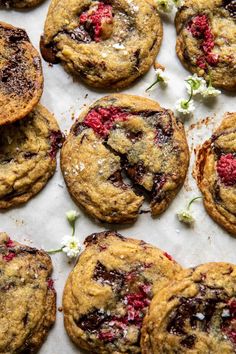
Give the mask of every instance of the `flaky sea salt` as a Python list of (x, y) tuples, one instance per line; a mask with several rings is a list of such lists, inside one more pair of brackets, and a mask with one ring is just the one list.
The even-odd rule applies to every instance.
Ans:
[(125, 46), (124, 45), (119, 43), (115, 43), (113, 46), (113, 48), (118, 49), (125, 49)]

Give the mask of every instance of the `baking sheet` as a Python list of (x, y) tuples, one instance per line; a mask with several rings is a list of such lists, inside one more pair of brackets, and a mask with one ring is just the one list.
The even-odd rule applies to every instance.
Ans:
[[(136, 224), (112, 227), (124, 235), (144, 240), (153, 244), (173, 255), (176, 260), (184, 266), (194, 266), (200, 263), (211, 261), (226, 261), (236, 263), (236, 256), (235, 252), (236, 240), (225, 232), (211, 220), (204, 210), (201, 200), (193, 204), (192, 209), (196, 222), (194, 228), (189, 228), (177, 221), (176, 212), (185, 208), (191, 198), (201, 195), (191, 175), (194, 158), (194, 148), (211, 136), (212, 129), (219, 124), (224, 112), (236, 110), (235, 94), (225, 93), (217, 98), (207, 102), (196, 101), (196, 110), (193, 118), (187, 119), (185, 123), (191, 154), (191, 166), (184, 186), (167, 211), (160, 218), (152, 219), (149, 214), (141, 214)], [(0, 231), (4, 231), (20, 242), (24, 242), (36, 247), (41, 247), (47, 250), (57, 248), (63, 236), (70, 233), (70, 228), (65, 217), (65, 212), (71, 209), (78, 209), (71, 199), (66, 189), (58, 163), (57, 172), (44, 189), (34, 198), (25, 205), (0, 214)], [(44, 79), (44, 91), (41, 101), (56, 116), (60, 126), (64, 132), (70, 128), (73, 116), (78, 117), (79, 111), (108, 92), (97, 91), (87, 87), (67, 74), (60, 64), (51, 67), (43, 61)], [(170, 78), (168, 87), (164, 89), (159, 87), (149, 93), (145, 93), (145, 89), (154, 81), (154, 70), (152, 69), (133, 86), (122, 92), (141, 95), (158, 101), (163, 107), (173, 109), (176, 100), (186, 95), (184, 80), (189, 73), (182, 66), (175, 55), (175, 29), (173, 23), (173, 16), (163, 18), (164, 26), (164, 38), (160, 53), (157, 58), (160, 63), (166, 67), (166, 73)], [(0, 10), (0, 20), (26, 29), (33, 44), (38, 48), (49, 4), (48, 0), (37, 8), (26, 11)], [(57, 320), (39, 354), (82, 353), (69, 340), (63, 326), (63, 316), (62, 312), (57, 312)], [(62, 293), (66, 278), (73, 266), (63, 253), (52, 256), (54, 267), (53, 277), (57, 294), (57, 307), (61, 306)], [(93, 232), (98, 232), (109, 228), (109, 225), (100, 224), (91, 220), (81, 210), (81, 216), (77, 223), (76, 234), (82, 242), (86, 236)], [(208, 116), (207, 125), (201, 121)]]

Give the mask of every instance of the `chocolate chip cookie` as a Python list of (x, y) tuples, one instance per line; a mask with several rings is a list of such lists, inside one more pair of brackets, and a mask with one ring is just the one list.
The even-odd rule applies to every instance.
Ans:
[[(132, 222), (137, 218), (139, 209), (143, 202), (145, 195), (149, 201), (152, 215), (156, 216), (166, 209), (182, 185), (188, 168), (189, 154), (183, 124), (175, 118), (171, 111), (160, 107), (158, 103), (142, 97), (120, 94), (105, 97), (97, 101), (84, 112), (80, 116), (73, 126), (63, 146), (61, 156), (61, 168), (69, 191), (75, 201), (84, 208), (91, 215), (100, 220), (108, 222)], [(123, 179), (124, 174), (130, 179), (131, 183)]]
[(137, 0), (112, 0), (106, 1), (80, 0), (53, 0), (49, 8), (43, 36), (41, 42), (41, 52), (45, 60), (54, 63), (61, 61), (66, 69), (75, 74), (92, 87), (111, 88), (121, 88), (127, 86), (150, 68), (159, 50), (162, 39), (162, 24), (159, 16), (151, 1)]
[(13, 122), (26, 116), (35, 106), (38, 102), (41, 96), (43, 87), (43, 78), (40, 58), (38, 52), (31, 44), (28, 36), (24, 30), (2, 22), (0, 22), (0, 125)]
[(1, 354), (19, 354), (36, 353), (44, 341), (48, 332), (55, 321), (56, 311), (56, 294), (53, 286), (53, 282), (50, 277), (52, 272), (52, 265), (50, 257), (42, 250), (38, 250), (18, 243), (12, 240), (4, 233), (0, 233), (0, 336), (0, 350)]
[(143, 354), (153, 354), (168, 353), (183, 354), (187, 353), (206, 354), (232, 354), (236, 352), (236, 333), (235, 329), (236, 319), (236, 266), (232, 264), (222, 263), (208, 263), (186, 271), (185, 275), (180, 275), (178, 280), (167, 286), (154, 296), (144, 321), (142, 332), (141, 346)]
[(203, 195), (204, 206), (209, 214), (215, 221), (229, 232), (236, 236), (236, 113), (227, 113), (224, 118), (218, 129), (213, 134), (210, 140), (206, 141), (198, 151), (197, 153), (196, 162), (194, 173), (197, 183)]
[(64, 291), (63, 301), (64, 319), (65, 326), (69, 336), (79, 347), (86, 349), (91, 353), (140, 353), (140, 330), (143, 319), (153, 295), (157, 291), (168, 281), (176, 276), (182, 269), (168, 254), (142, 241), (125, 238), (114, 232), (109, 231), (90, 235), (85, 241), (85, 250), (81, 255), (75, 267), (69, 276)]
[(56, 167), (56, 153), (62, 142), (62, 136), (57, 123), (53, 115), (48, 112), (40, 103), (26, 118), (11, 124), (0, 127), (0, 209), (2, 209), (18, 205), (27, 201), (42, 189), (50, 177), (54, 174)]
[(185, 0), (183, 6), (178, 10), (175, 21), (177, 33), (176, 51), (180, 60), (187, 69), (192, 72), (211, 80), (213, 85), (227, 90), (236, 90), (236, 4), (235, 0)]

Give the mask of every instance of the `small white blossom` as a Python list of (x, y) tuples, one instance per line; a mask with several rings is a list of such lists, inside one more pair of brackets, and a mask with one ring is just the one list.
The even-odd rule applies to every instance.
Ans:
[(79, 243), (79, 240), (73, 236), (65, 235), (67, 236), (64, 236), (61, 242), (63, 252), (66, 253), (69, 258), (74, 258), (78, 256), (81, 250), (81, 247)]
[(196, 95), (205, 91), (207, 87), (206, 82), (203, 78), (199, 77), (195, 74), (191, 76), (189, 76), (187, 77), (186, 82), (187, 91), (189, 94)]
[(153, 88), (158, 84), (160, 83), (161, 84), (167, 85), (169, 78), (165, 75), (163, 70), (159, 68), (155, 69), (156, 76), (156, 80), (145, 90), (148, 91)]
[(190, 101), (186, 99), (179, 99), (176, 103), (175, 107), (177, 111), (183, 114), (188, 114), (192, 113), (195, 109), (195, 107), (193, 102), (191, 99)]
[(211, 97), (215, 97), (221, 94), (221, 91), (216, 89), (211, 85), (210, 85), (203, 91), (201, 92), (203, 93), (201, 93), (204, 98)]
[(185, 211), (182, 211), (178, 213), (177, 214), (179, 221), (185, 223), (189, 225), (192, 225), (194, 223), (195, 219), (193, 217), (188, 211), (184, 210)]
[(71, 223), (72, 223), (79, 217), (79, 213), (77, 211), (73, 210), (70, 210), (66, 212), (66, 214), (67, 220)]
[(168, 83), (169, 79), (165, 74), (163, 70), (159, 68), (154, 70), (156, 71), (155, 72), (157, 76), (157, 79), (159, 79), (159, 82), (166, 84)]
[(158, 10), (160, 10), (162, 12), (166, 13), (170, 13), (172, 11), (174, 4), (172, 0), (156, 0)]

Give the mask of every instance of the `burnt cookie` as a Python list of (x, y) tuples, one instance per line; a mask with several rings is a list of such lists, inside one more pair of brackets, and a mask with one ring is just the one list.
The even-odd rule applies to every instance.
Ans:
[(236, 333), (235, 329), (236, 319), (236, 266), (232, 264), (222, 263), (208, 263), (186, 271), (180, 275), (176, 281), (168, 285), (159, 292), (155, 294), (145, 318), (142, 330), (141, 346), (143, 354), (152, 354), (167, 353), (184, 354), (191, 353), (204, 354), (208, 353), (217, 354), (234, 354), (236, 350)]
[(0, 125), (2, 125), (13, 122), (22, 118), (32, 111), (32, 110), (38, 102), (42, 94), (43, 84), (43, 78), (40, 58), (37, 51), (30, 42), (29, 38), (25, 31), (2, 22), (0, 22)]
[(20, 9), (25, 8), (29, 8), (37, 6), (37, 5), (43, 1), (44, 0), (0, 0), (0, 7), (13, 8), (18, 8)]
[(197, 153), (194, 175), (199, 188), (203, 195), (204, 206), (211, 217), (221, 226), (234, 235), (236, 235), (236, 127), (236, 113), (227, 113), (224, 118), (219, 127), (213, 134), (210, 140), (206, 141), (200, 148)]
[(64, 291), (63, 300), (64, 322), (68, 334), (74, 343), (80, 347), (86, 349), (91, 353), (140, 353), (140, 331), (143, 319), (152, 297), (166, 282), (175, 278), (182, 269), (168, 254), (142, 241), (125, 238), (114, 232), (109, 231), (90, 235), (86, 238), (85, 243), (86, 248), (80, 257), (75, 267), (69, 276)]
[(161, 20), (154, 6), (150, 1), (138, 0), (120, 0), (102, 1), (84, 0), (80, 1), (74, 0), (53, 0), (50, 5), (45, 25), (44, 34), (41, 40), (41, 52), (45, 60), (54, 63), (61, 61), (67, 70), (77, 75), (85, 82), (93, 87), (108, 88), (121, 88), (127, 86), (150, 68), (159, 50), (163, 36)]
[(45, 185), (49, 179), (54, 174), (56, 167), (56, 154), (58, 149), (62, 144), (62, 136), (57, 123), (53, 115), (46, 110), (40, 103), (26, 118), (9, 125), (0, 127), (0, 209), (8, 208), (26, 202), (41, 190)]
[(236, 4), (235, 0), (210, 0), (206, 1), (192, 0), (185, 0), (184, 4), (177, 12), (175, 21), (177, 33), (176, 51), (179, 58), (183, 65), (190, 71), (208, 79), (211, 78), (213, 86), (222, 88), (228, 90), (236, 90)]
[(48, 332), (54, 323), (56, 315), (56, 295), (51, 277), (52, 269), (51, 259), (46, 252), (20, 244), (12, 240), (4, 233), (0, 233), (0, 337), (0, 350), (1, 354), (17, 354), (36, 353), (46, 338)]
[[(61, 167), (69, 192), (77, 203), (85, 208), (88, 213), (97, 219), (108, 222), (132, 222), (137, 218), (139, 209), (143, 202), (145, 194), (150, 202), (151, 212), (154, 217), (166, 209), (184, 182), (189, 162), (189, 154), (183, 124), (175, 118), (171, 111), (161, 108), (158, 103), (142, 97), (120, 94), (105, 97), (97, 101), (84, 112), (74, 124), (63, 146), (61, 156)], [(123, 179), (123, 173), (132, 181), (132, 185), (126, 183)]]

